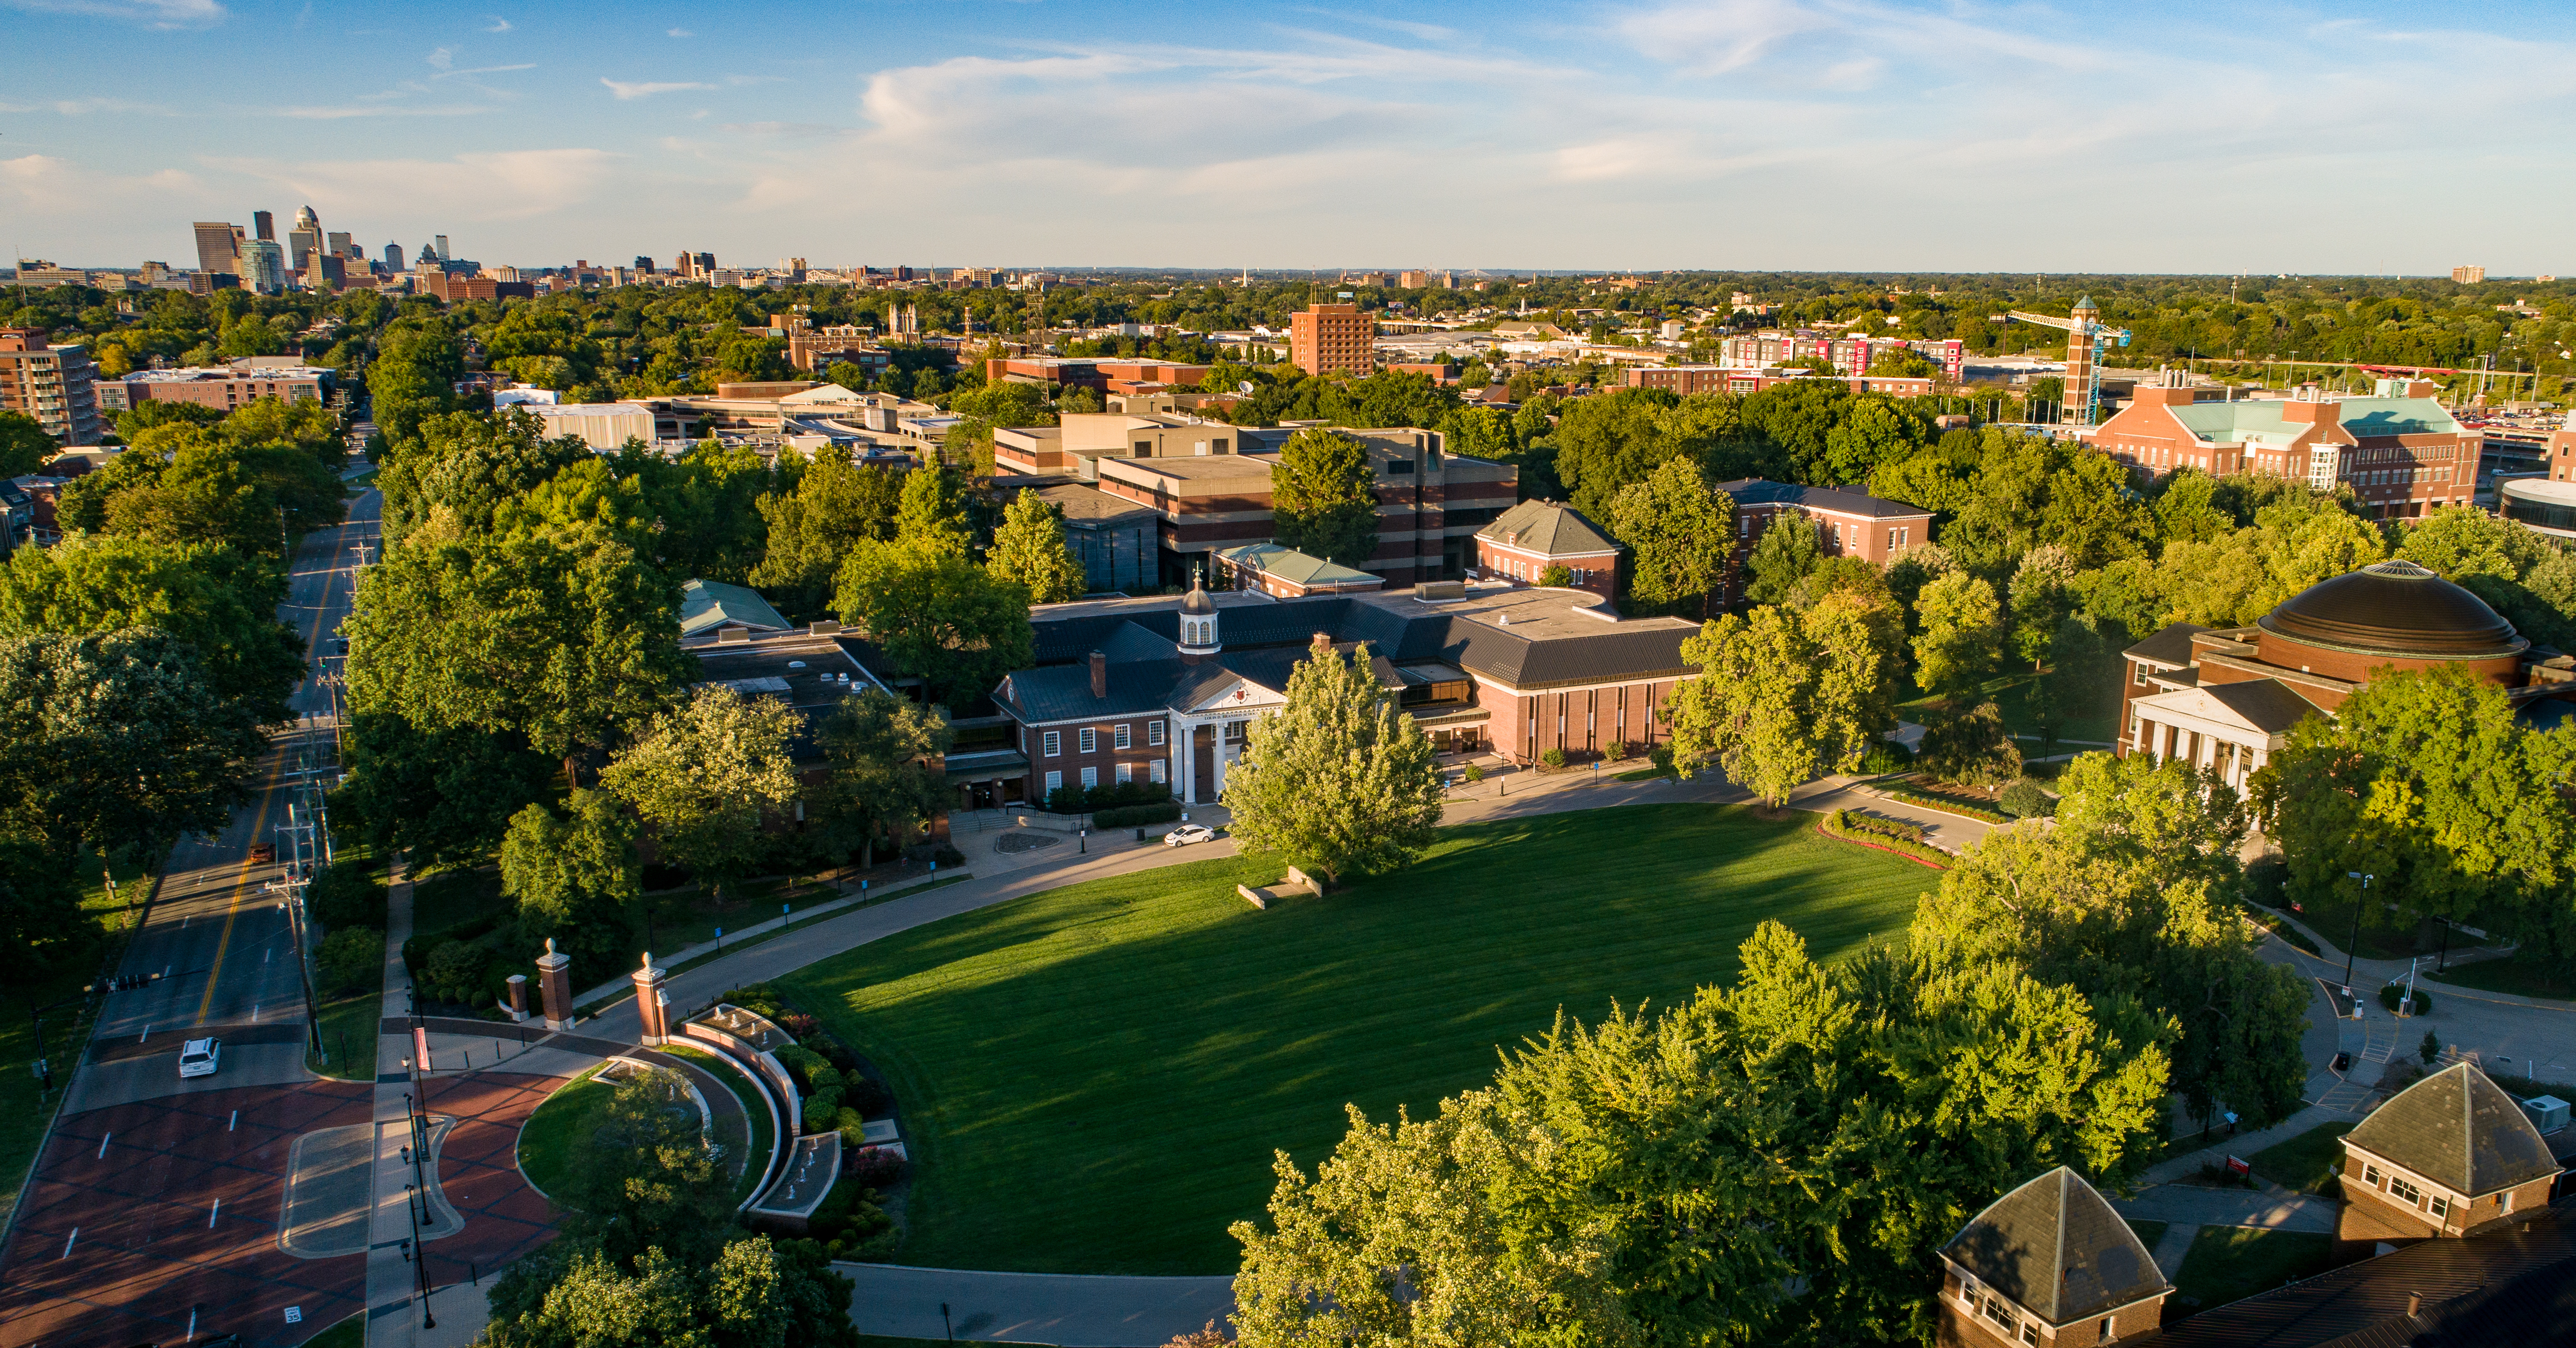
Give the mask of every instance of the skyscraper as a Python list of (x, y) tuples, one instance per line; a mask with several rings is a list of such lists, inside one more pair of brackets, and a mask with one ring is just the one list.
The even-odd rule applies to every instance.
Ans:
[(363, 257), (361, 253), (353, 247), (351, 234), (346, 232), (331, 232), (326, 235), (327, 250), (332, 256), (342, 258)]
[(291, 270), (300, 274), (306, 269), (310, 255), (322, 248), (324, 241), (322, 231), (312, 207), (307, 205), (299, 209), (287, 241), (287, 253)]
[(198, 221), (194, 225), (199, 271), (225, 275), (238, 275), (238, 262), (243, 234), (241, 227), (229, 223)]
[(634, 258), (633, 268), (637, 273), (648, 275), (653, 272), (653, 261), (649, 256), (639, 255)]
[(398, 243), (389, 241), (384, 247), (383, 258), (388, 273), (399, 273), (405, 270), (405, 253)]
[(439, 257), (442, 262), (452, 259), (453, 255), (448, 237), (442, 234), (434, 236), (434, 243)]
[(264, 210), (254, 211), (255, 237), (261, 240), (275, 241), (272, 212)]
[(276, 242), (271, 240), (251, 240), (241, 243), (240, 274), (244, 286), (262, 294), (277, 294), (284, 290), (287, 278), (283, 248)]
[(422, 244), (415, 262), (415, 266), (430, 267), (444, 260), (443, 256), (439, 250), (439, 244), (443, 243), (443, 236), (435, 242)]

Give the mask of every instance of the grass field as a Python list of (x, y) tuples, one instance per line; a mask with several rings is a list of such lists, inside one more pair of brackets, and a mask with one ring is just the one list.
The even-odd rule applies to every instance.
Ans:
[(121, 949), (125, 938), (125, 903), (131, 899), (139, 907), (151, 883), (134, 865), (116, 871), (118, 897), (112, 901), (95, 858), (85, 851), (75, 864), (83, 882), (82, 910), (99, 925), (102, 945), (26, 986), (14, 988), (10, 1013), (0, 1017), (0, 1222), (10, 1213), (47, 1126), (87, 1042), (96, 998), (85, 1005), (63, 1006), (44, 1013), (44, 1050), (52, 1065), (56, 1090), (43, 1092), (32, 1069), (37, 1055), (33, 1009), (81, 996), (81, 991)]
[(2327, 1270), (2332, 1264), (2333, 1237), (2323, 1234), (2213, 1225), (2201, 1228), (2175, 1277), (2178, 1293), (2198, 1299), (2197, 1310), (2205, 1310)]
[(2437, 975), (2428, 975), (2442, 983), (2505, 994), (2556, 999), (2576, 999), (2576, 972), (2563, 962), (2554, 960), (2533, 947), (2504, 958), (2452, 965)]
[(1419, 866), (1333, 894), (1255, 912), (1232, 889), (1279, 878), (1276, 861), (1224, 858), (1080, 884), (922, 927), (808, 967), (777, 983), (889, 1076), (916, 1166), (903, 1264), (1056, 1272), (1213, 1274), (1232, 1271), (1238, 1254), (1224, 1227), (1264, 1209), (1274, 1147), (1310, 1166), (1345, 1132), (1345, 1100), (1380, 1120), (1490, 1080), (1499, 1047), (1545, 1031), (1559, 1009), (1591, 1019), (1620, 1004), (1666, 1004), (1736, 975), (1738, 946), (1762, 918), (1784, 919), (1827, 958), (1901, 930), (1933, 876), (1913, 862), (1819, 837), (1812, 813), (1766, 818), (1747, 808), (1675, 803), (1450, 828)]
[(378, 989), (334, 998), (318, 1004), (320, 1041), (329, 1058), (327, 1063), (307, 1049), (307, 1067), (318, 1074), (344, 1080), (373, 1081), (377, 1071), (376, 1051), (382, 1015), (382, 992)]
[(2256, 1176), (2290, 1189), (2332, 1196), (2335, 1192), (2330, 1167), (2342, 1158), (2339, 1139), (2354, 1126), (2347, 1122), (2328, 1122), (2271, 1146), (2248, 1158)]
[(572, 1168), (582, 1147), (587, 1145), (597, 1126), (597, 1115), (613, 1098), (614, 1086), (596, 1078), (596, 1068), (553, 1093), (531, 1114), (520, 1135), (517, 1151), (520, 1167), (528, 1182), (559, 1204), (568, 1191)]

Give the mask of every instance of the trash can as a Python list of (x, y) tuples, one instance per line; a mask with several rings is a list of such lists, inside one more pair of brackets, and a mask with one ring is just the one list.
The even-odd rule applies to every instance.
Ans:
[(1147, 829), (1143, 827), (1139, 827), (1135, 829), (1135, 840), (1141, 843), (1147, 840)]

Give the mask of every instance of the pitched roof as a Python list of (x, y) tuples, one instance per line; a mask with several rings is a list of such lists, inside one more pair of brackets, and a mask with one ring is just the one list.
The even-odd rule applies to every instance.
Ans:
[(2143, 1244), (2100, 1194), (2073, 1170), (2061, 1165), (2004, 1195), (1970, 1221), (1940, 1252), (1953, 1263), (2052, 1325), (2063, 1325), (2170, 1290)]
[(2172, 623), (2126, 649), (2123, 653), (2127, 658), (2174, 666), (2186, 665), (2192, 663), (2191, 636), (2211, 629), (2199, 625), (2185, 622)]
[(1544, 556), (1564, 556), (1615, 552), (1621, 547), (1578, 511), (1569, 506), (1543, 500), (1522, 501), (1476, 532), (1478, 537), (1490, 539)]
[(1336, 586), (1368, 583), (1383, 584), (1383, 578), (1368, 572), (1344, 566), (1271, 542), (1263, 542), (1219, 550), (1218, 555), (1226, 560), (1297, 584), (1309, 586)]
[(683, 587), (680, 621), (680, 636), (687, 637), (730, 624), (765, 630), (788, 631), (793, 625), (759, 594), (745, 587), (691, 578)]
[(2199, 683), (2200, 690), (2227, 707), (2252, 725), (2270, 734), (2283, 734), (2301, 720), (2322, 713), (2321, 709), (2287, 685), (2271, 678), (2228, 683)]
[(2369, 1151), (2466, 1197), (2479, 1197), (2559, 1173), (2560, 1168), (2540, 1134), (2514, 1100), (2473, 1065), (2464, 1061), (2425, 1077), (2384, 1104), (2343, 1138), (2347, 1145)]
[(1857, 492), (1756, 479), (1747, 479), (1720, 484), (1718, 489), (1727, 493), (1740, 505), (1778, 504), (1883, 519), (1928, 518), (1935, 512), (1913, 505)]

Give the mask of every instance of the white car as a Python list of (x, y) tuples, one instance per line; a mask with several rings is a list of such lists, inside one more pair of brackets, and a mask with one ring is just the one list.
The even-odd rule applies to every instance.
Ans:
[(179, 1060), (179, 1075), (183, 1078), (212, 1075), (218, 1071), (220, 1048), (219, 1042), (211, 1037), (184, 1041)]
[(1187, 844), (1211, 841), (1215, 836), (1212, 830), (1205, 826), (1188, 823), (1164, 835), (1163, 842), (1168, 847), (1177, 847)]

